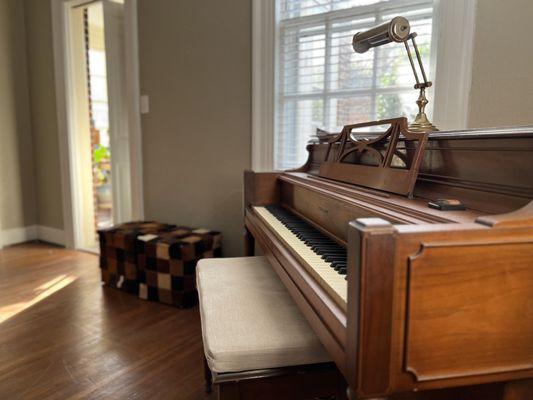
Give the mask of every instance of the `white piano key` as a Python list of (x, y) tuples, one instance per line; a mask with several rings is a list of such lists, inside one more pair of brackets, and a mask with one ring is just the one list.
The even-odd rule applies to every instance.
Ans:
[(341, 307), (346, 308), (347, 300), (347, 282), (344, 275), (340, 274), (332, 268), (330, 264), (325, 261), (310, 248), (264, 207), (253, 207), (256, 213), (282, 240), (291, 250), (299, 255), (305, 262), (304, 266), (324, 289), (331, 294), (333, 298)]

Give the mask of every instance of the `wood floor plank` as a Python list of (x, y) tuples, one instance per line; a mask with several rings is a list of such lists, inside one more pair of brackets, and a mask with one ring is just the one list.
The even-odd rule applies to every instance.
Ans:
[(197, 308), (181, 310), (160, 304), (140, 300), (128, 294), (101, 286), (99, 277), (98, 258), (91, 254), (67, 250), (49, 245), (33, 243), (10, 247), (0, 251), (0, 399), (176, 399), (193, 400), (206, 399), (203, 389), (202, 348), (200, 321)]

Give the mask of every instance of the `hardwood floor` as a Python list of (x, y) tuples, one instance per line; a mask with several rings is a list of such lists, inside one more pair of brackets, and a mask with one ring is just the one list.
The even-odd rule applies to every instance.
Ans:
[(42, 244), (26, 244), (0, 250), (0, 399), (204, 399), (200, 320), (197, 309), (182, 310), (159, 304), (140, 300), (130, 295), (100, 285), (97, 256)]

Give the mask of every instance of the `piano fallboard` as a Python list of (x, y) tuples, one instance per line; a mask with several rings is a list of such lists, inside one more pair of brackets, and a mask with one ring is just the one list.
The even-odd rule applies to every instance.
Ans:
[(396, 224), (407, 224), (470, 223), (480, 216), (480, 212), (470, 209), (463, 211), (452, 211), (444, 212), (427, 207), (428, 199), (408, 199), (401, 196), (340, 183), (300, 172), (287, 172), (279, 175), (280, 203), (284, 206), (313, 223), (320, 229), (324, 230), (341, 243), (346, 244), (347, 238), (348, 223), (358, 218), (379, 217)]

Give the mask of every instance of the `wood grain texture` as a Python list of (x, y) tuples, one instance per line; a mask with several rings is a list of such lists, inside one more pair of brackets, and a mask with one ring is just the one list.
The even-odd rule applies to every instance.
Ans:
[[(414, 191), (415, 198), (433, 199), (442, 198), (452, 198), (461, 199), (468, 209), (478, 210), (484, 214), (499, 214), (513, 211), (529, 202), (533, 196), (533, 187), (531, 183), (531, 171), (533, 167), (533, 127), (524, 127), (520, 128), (494, 129), (479, 129), (468, 131), (442, 132), (430, 132)], [(306, 163), (305, 173), (318, 174), (328, 149), (328, 143), (316, 143), (308, 146), (309, 158)]]
[(244, 196), (245, 208), (252, 204), (257, 205), (265, 205), (277, 202), (279, 199), (278, 177), (280, 173), (269, 172), (257, 173), (253, 171), (247, 170), (244, 173), (244, 185), (245, 191)]
[(389, 392), (389, 374), (392, 321), (392, 288), (393, 284), (392, 263), (394, 226), (387, 221), (377, 218), (362, 219), (350, 223), (349, 249), (348, 292), (348, 337), (357, 337), (358, 341), (352, 340), (348, 341), (348, 352), (349, 384), (361, 393), (384, 394)]
[[(407, 128), (407, 121), (405, 117), (356, 124), (345, 125), (341, 133), (328, 141), (328, 147), (323, 161), (319, 170), (319, 176), (367, 187), (405, 195), (411, 196), (427, 139), (427, 132), (410, 132)], [(371, 136), (365, 135), (361, 138), (358, 137), (357, 131), (368, 127), (388, 125), (386, 132)], [(364, 163), (365, 157), (370, 164)], [(334, 157), (329, 157), (334, 153)]]
[(406, 351), (406, 368), (419, 381), (488, 374), (499, 372), (533, 369), (533, 302), (531, 290), (533, 286), (533, 241), (521, 243), (466, 241), (461, 241), (423, 244), (421, 251), (410, 259), (409, 268)]
[(93, 255), (40, 244), (28, 244), (0, 250), (0, 307), (2, 320), (0, 328), (0, 399), (191, 399), (205, 399), (202, 360), (201, 328), (197, 309), (180, 310), (157, 303), (145, 302), (125, 293), (100, 286), (98, 259)]
[[(423, 227), (416, 230), (402, 232), (398, 230), (395, 246), (395, 291), (394, 308), (395, 322), (393, 330), (391, 367), (393, 371), (393, 390), (399, 392), (414, 389), (421, 391), (447, 387), (477, 385), (493, 382), (502, 382), (533, 377), (533, 369), (511, 369), (508, 357), (517, 357), (520, 353), (531, 354), (531, 344), (522, 338), (518, 341), (510, 338), (531, 335), (524, 330), (524, 325), (531, 324), (530, 307), (518, 298), (526, 298), (532, 289), (530, 278), (522, 279), (521, 285), (530, 285), (516, 291), (512, 288), (516, 283), (516, 274), (527, 277), (531, 258), (516, 252), (508, 253), (512, 246), (533, 242), (533, 230), (524, 228), (500, 229), (489, 229), (478, 223), (466, 230), (438, 229), (431, 231)], [(413, 373), (423, 373), (411, 364), (407, 352), (412, 342), (412, 324), (422, 323), (418, 328), (419, 338), (426, 337), (424, 350), (418, 348), (420, 357), (436, 358), (439, 352), (443, 361), (437, 360), (432, 371), (420, 380)], [(417, 298), (411, 298), (412, 281), (411, 271), (418, 268), (425, 281), (418, 280), (419, 289)], [(488, 343), (493, 340), (506, 348), (489, 349), (493, 356), (491, 361), (483, 353)], [(444, 248), (439, 255), (427, 253), (428, 258), (424, 261), (425, 248)], [(437, 373), (435, 369), (443, 367), (444, 359), (447, 363), (447, 378)], [(420, 264), (410, 267), (410, 258), (415, 258), (418, 253), (420, 257)], [(425, 306), (422, 302), (428, 302), (425, 314), (419, 313)], [(516, 327), (508, 322), (522, 319)], [(503, 288), (511, 289), (512, 293), (502, 293)], [(430, 330), (424, 333), (422, 324)], [(502, 343), (505, 337), (509, 338), (506, 343)], [(468, 366), (463, 359), (471, 361)], [(480, 356), (478, 365), (476, 355)], [(417, 346), (423, 343), (419, 339)]]
[(479, 223), (498, 228), (505, 227), (522, 227), (533, 226), (533, 200), (525, 206), (515, 211), (505, 214), (493, 216), (487, 216), (479, 217), (476, 221)]

